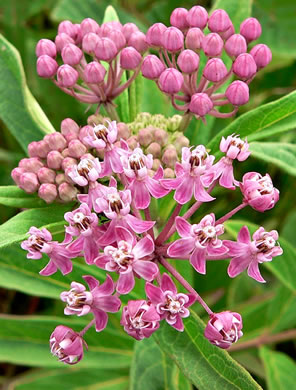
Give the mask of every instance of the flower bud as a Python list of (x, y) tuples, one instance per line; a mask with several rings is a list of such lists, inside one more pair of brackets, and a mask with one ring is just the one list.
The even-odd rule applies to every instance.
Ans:
[(169, 145), (171, 146), (167, 147), (163, 154), (162, 158), (162, 162), (168, 167), (170, 168), (174, 168), (177, 161), (178, 161), (178, 157), (176, 149), (173, 145)]
[(199, 60), (199, 55), (194, 52), (194, 51), (187, 49), (188, 50), (183, 50), (180, 54), (178, 58), (177, 63), (182, 72), (189, 74), (194, 72), (198, 70), (199, 64), (200, 58)]
[(74, 66), (79, 64), (83, 56), (83, 52), (75, 45), (70, 43), (66, 45), (65, 45), (63, 49), (62, 50), (61, 55), (64, 63), (69, 65)]
[(89, 146), (87, 142), (85, 140), (85, 136), (86, 138), (89, 134), (89, 132), (93, 130), (93, 127), (89, 125), (85, 125), (87, 126), (84, 126), (80, 129), (79, 134), (79, 139), (84, 145)]
[(224, 32), (230, 27), (232, 23), (227, 12), (222, 9), (218, 9), (213, 12), (208, 21), (208, 25), (209, 29), (213, 32), (220, 33)]
[(66, 64), (59, 67), (57, 72), (57, 76), (58, 84), (63, 87), (68, 88), (73, 87), (76, 83), (79, 77), (79, 75), (77, 71), (69, 65)]
[(125, 47), (126, 43), (126, 40), (122, 32), (117, 30), (110, 30), (106, 35), (106, 37), (110, 39), (115, 45), (118, 51)]
[(248, 18), (241, 23), (240, 28), (240, 34), (244, 36), (247, 42), (250, 42), (259, 38), (262, 32), (262, 30), (261, 26), (259, 22), (256, 18)]
[(36, 173), (40, 170), (39, 169), (43, 167), (44, 165), (40, 160), (38, 157), (31, 157), (33, 158), (28, 158), (22, 159), (19, 163), (19, 167), (24, 169), (27, 172), (31, 172)]
[(76, 136), (77, 139), (79, 132), (79, 127), (77, 123), (73, 120), (70, 118), (66, 118), (61, 122), (61, 126), (60, 127), (62, 135), (66, 138), (67, 136), (72, 135), (72, 134)]
[(146, 34), (146, 42), (147, 42), (149, 46), (162, 47), (162, 38), (167, 28), (164, 24), (160, 23), (155, 23), (149, 28)]
[(64, 158), (61, 165), (62, 165), (62, 168), (65, 172), (66, 168), (68, 168), (74, 165), (77, 165), (78, 163), (76, 159), (69, 157), (65, 157), (67, 158)]
[(42, 56), (38, 57), (36, 67), (38, 75), (43, 78), (52, 78), (56, 73), (58, 68), (58, 64), (57, 63), (54, 59), (47, 55), (40, 55)]
[(170, 27), (168, 28), (167, 28), (163, 35), (162, 41), (164, 48), (173, 53), (179, 51), (183, 48), (184, 42), (184, 36), (183, 34), (178, 28), (174, 27)]
[(129, 148), (133, 150), (134, 149), (138, 146), (138, 141), (136, 136), (131, 136), (127, 141)]
[(66, 157), (70, 157), (69, 150), (68, 148), (65, 148), (61, 153), (64, 158)]
[(61, 184), (60, 184), (58, 188), (59, 197), (65, 202), (69, 202), (75, 200), (77, 195), (78, 191), (74, 186), (66, 182), (65, 182)]
[(230, 103), (234, 105), (234, 106), (238, 106), (246, 104), (249, 100), (249, 88), (247, 84), (245, 82), (237, 80), (237, 81), (232, 82), (228, 87), (225, 93), (226, 96)]
[(80, 46), (81, 45), (83, 36), (82, 35), (80, 24), (74, 24), (74, 26), (76, 33), (75, 44)]
[(147, 154), (152, 154), (154, 158), (160, 158), (161, 156), (161, 146), (156, 142), (152, 142), (148, 147), (146, 150)]
[[(155, 171), (157, 171), (161, 164), (160, 160), (159, 159), (155, 159), (154, 158), (153, 163), (152, 169)], [(155, 174), (155, 172), (152, 173)]]
[(55, 179), (56, 173), (52, 170), (48, 168), (44, 167), (43, 167), (38, 170), (37, 175), (38, 178), (40, 183), (54, 183), (55, 181)]
[(204, 35), (204, 34), (200, 28), (194, 27), (196, 28), (190, 28), (187, 33), (186, 35), (185, 44), (188, 49), (195, 50), (200, 50), (202, 47), (202, 43), (205, 36)]
[(83, 73), (83, 77), (86, 82), (91, 84), (95, 84), (103, 82), (106, 72), (106, 70), (103, 65), (96, 61), (95, 61), (88, 63), (85, 67)]
[(195, 114), (196, 114), (202, 117), (211, 111), (213, 107), (213, 103), (212, 101), (207, 94), (203, 93), (194, 93), (196, 94), (192, 95), (191, 101), (189, 106), (189, 110)]
[(36, 144), (37, 157), (42, 158), (46, 158), (50, 150), (49, 146), (45, 140), (40, 140), (42, 141), (38, 141)]
[(83, 37), (82, 44), (82, 50), (89, 54), (93, 54), (95, 50), (95, 48), (97, 44), (100, 39), (95, 33), (91, 32), (90, 32)]
[(207, 35), (203, 39), (202, 43), (202, 47), (206, 56), (212, 57), (219, 56), (221, 55), (223, 48), (223, 41), (221, 37), (216, 33), (211, 33)]
[(141, 71), (144, 77), (149, 79), (154, 80), (158, 79), (164, 70), (165, 68), (164, 64), (161, 61), (157, 56), (153, 55), (149, 55), (144, 58), (141, 68)]
[(145, 147), (149, 145), (153, 140), (153, 132), (148, 128), (143, 128), (139, 130), (138, 135), (138, 141), (140, 144), (140, 145)]
[(255, 74), (257, 70), (257, 66), (254, 59), (252, 55), (247, 53), (243, 53), (238, 56), (234, 62), (233, 67), (233, 72), (239, 77), (243, 79), (248, 79), (255, 75)]
[(58, 52), (61, 52), (64, 47), (65, 46), (70, 43), (75, 44), (75, 41), (68, 35), (64, 33), (63, 33), (56, 35), (55, 42), (56, 48)]
[(80, 25), (81, 33), (83, 37), (89, 33), (93, 33), (97, 34), (100, 32), (100, 28), (97, 22), (94, 20), (90, 18), (87, 18), (83, 20)]
[(28, 153), (30, 157), (37, 157), (38, 155), (38, 143), (35, 141), (31, 142), (28, 146)]
[(203, 76), (208, 80), (214, 82), (218, 82), (222, 80), (227, 74), (227, 69), (225, 65), (221, 59), (217, 58), (211, 58), (207, 63), (203, 71)]
[(131, 133), (129, 127), (124, 122), (121, 122), (117, 123), (117, 129), (118, 133), (117, 138), (118, 140), (122, 139), (127, 140), (130, 136)]
[(247, 49), (247, 43), (245, 39), (242, 35), (238, 34), (233, 34), (226, 42), (224, 48), (228, 55), (232, 57), (236, 57), (242, 53), (246, 53)]
[(135, 23), (127, 23), (123, 25), (122, 29), (122, 33), (124, 34), (126, 41), (128, 41), (131, 35), (136, 32), (139, 32), (139, 30)]
[(159, 86), (162, 91), (169, 94), (173, 94), (178, 93), (181, 89), (183, 85), (184, 81), (183, 76), (179, 71), (173, 68), (168, 68), (162, 72), (159, 78)]
[(36, 192), (39, 186), (39, 184), (38, 179), (36, 174), (31, 172), (24, 172), (19, 178), (19, 185), (24, 191), (28, 193), (32, 193)]
[(36, 56), (39, 57), (43, 55), (47, 55), (50, 57), (55, 58), (57, 53), (56, 47), (54, 43), (50, 40), (46, 39), (43, 39), (39, 40), (36, 46)]
[(70, 141), (69, 145), (68, 146), (69, 155), (70, 157), (79, 158), (84, 155), (87, 151), (87, 150), (86, 146), (77, 139)]
[(171, 25), (181, 30), (184, 30), (188, 28), (189, 26), (188, 22), (187, 21), (188, 10), (184, 8), (177, 8), (175, 9), (174, 9), (170, 17), (170, 21)]
[(189, 25), (189, 26), (194, 27), (199, 27), (197, 28), (203, 29), (206, 27), (208, 19), (208, 14), (205, 8), (201, 6), (193, 6), (189, 11), (186, 18)]
[(128, 40), (128, 46), (130, 46), (136, 49), (138, 52), (142, 54), (147, 51), (148, 47), (148, 46), (146, 42), (146, 38), (145, 34), (139, 31), (138, 31), (131, 34)]
[(75, 40), (77, 31), (74, 25), (70, 21), (66, 20), (60, 23), (58, 27), (58, 34), (64, 33), (71, 37), (73, 40), (74, 38)]
[(219, 34), (224, 41), (228, 40), (234, 33), (235, 35), (235, 30), (233, 25), (232, 22), (230, 26), (225, 32), (219, 33)]
[(45, 136), (44, 139), (47, 143), (51, 151), (52, 150), (56, 150), (61, 151), (67, 146), (67, 142), (63, 135), (62, 134), (58, 132), (54, 132)]
[(52, 169), (59, 169), (61, 168), (61, 164), (63, 160), (63, 157), (61, 153), (57, 151), (52, 151), (48, 153), (47, 158), (47, 166)]
[(106, 38), (110, 31), (114, 31), (114, 30), (122, 32), (122, 26), (120, 22), (116, 21), (112, 21), (104, 23), (101, 26), (101, 36)]
[(122, 69), (129, 70), (134, 70), (140, 65), (142, 58), (141, 54), (135, 49), (132, 47), (127, 47), (123, 49), (122, 50), (120, 54), (120, 65)]
[(175, 146), (178, 153), (180, 153), (181, 152), (183, 147), (188, 147), (190, 143), (189, 139), (185, 136), (182, 134), (176, 138), (176, 139), (174, 143), (174, 147)]
[(38, 196), (42, 199), (47, 203), (52, 203), (57, 197), (57, 189), (55, 184), (51, 184), (47, 183), (45, 184), (41, 184), (38, 191)]
[(264, 44), (258, 44), (251, 49), (250, 53), (253, 57), (255, 61), (258, 68), (259, 69), (263, 68), (269, 64), (272, 59), (272, 53), (268, 46)]
[(18, 187), (19, 185), (20, 187), (20, 178), (22, 174), (26, 172), (27, 171), (23, 168), (19, 167), (15, 168), (11, 171), (11, 176), (14, 181)]
[(68, 180), (64, 173), (59, 173), (61, 174), (57, 174), (55, 179), (55, 183), (58, 185), (63, 184), (61, 183), (66, 182), (66, 180)]
[(154, 134), (154, 140), (161, 146), (165, 146), (167, 144), (168, 140), (168, 135), (167, 131), (166, 131), (162, 129), (155, 129)]
[(99, 40), (95, 48), (95, 54), (97, 58), (97, 59), (109, 62), (115, 58), (118, 52), (117, 48), (115, 44), (111, 39), (105, 37), (100, 39)]
[(165, 168), (164, 171), (164, 178), (175, 178), (175, 173), (173, 169), (169, 168)]
[(65, 326), (59, 325), (54, 330), (50, 337), (50, 346), (51, 352), (54, 356), (58, 357), (59, 361), (68, 364), (76, 364), (82, 359), (83, 355), (83, 345), (85, 343), (81, 336), (72, 329)]

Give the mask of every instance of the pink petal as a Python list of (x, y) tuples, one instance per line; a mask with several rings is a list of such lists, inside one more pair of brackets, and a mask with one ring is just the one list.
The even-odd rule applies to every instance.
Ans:
[(83, 278), (85, 280), (89, 287), (90, 291), (95, 289), (99, 284), (98, 280), (92, 276), (90, 275), (84, 275)]
[(53, 274), (57, 271), (57, 267), (53, 261), (51, 259), (48, 264), (38, 273), (43, 276), (48, 276)]
[(196, 248), (193, 252), (190, 258), (190, 262), (193, 267), (194, 267), (196, 271), (202, 274), (206, 274), (206, 249), (202, 249)]
[(156, 305), (159, 303), (163, 302), (165, 298), (164, 297), (162, 290), (158, 287), (150, 283), (146, 283), (145, 290), (147, 296), (155, 306)]
[(154, 180), (159, 180), (163, 178), (164, 174), (164, 172), (162, 166), (160, 165), (155, 174), (153, 177)]
[(138, 260), (137, 260), (133, 262), (133, 270), (140, 276), (144, 279), (148, 281), (152, 281), (155, 278), (159, 271), (158, 266), (154, 263), (150, 261)]
[(107, 296), (103, 296), (94, 300), (93, 307), (94, 305), (96, 309), (104, 310), (102, 311), (114, 313), (119, 311), (121, 304), (121, 302), (119, 298), (115, 296), (109, 295)]
[(240, 230), (238, 234), (238, 242), (245, 243), (245, 244), (249, 244), (251, 241), (250, 233), (247, 226), (243, 226)]
[(176, 240), (173, 244), (168, 247), (167, 254), (171, 257), (184, 257), (188, 256), (189, 257), (190, 252), (194, 249), (195, 245), (195, 239), (193, 238), (181, 238), (183, 239)]
[(179, 235), (183, 238), (190, 237), (191, 226), (192, 225), (183, 218), (178, 216), (177, 218), (176, 216), (176, 222), (175, 220), (177, 230)]
[(113, 172), (118, 173), (122, 173), (123, 171), (122, 162), (121, 164), (120, 156), (115, 147), (113, 150), (106, 152), (105, 150), (105, 159), (108, 158), (110, 162), (111, 167)]
[(53, 257), (52, 255), (52, 260), (54, 261), (56, 265), (60, 270), (63, 275), (65, 275), (71, 272), (73, 267), (71, 260), (63, 256), (56, 255)]
[(112, 243), (116, 240), (115, 228), (118, 222), (116, 219), (113, 219), (109, 224), (107, 230), (100, 239), (99, 242), (99, 244), (106, 246)]
[(151, 178), (148, 176), (146, 181), (145, 182), (148, 189), (151, 194), (154, 198), (161, 198), (167, 195), (170, 191), (170, 189), (166, 189), (157, 181), (153, 178)]
[(96, 323), (95, 322), (96, 331), (99, 332), (106, 328), (108, 320), (108, 316), (104, 311), (97, 309), (93, 309), (92, 311), (95, 317)]
[(133, 253), (137, 259), (140, 259), (144, 257), (153, 253), (154, 249), (154, 242), (150, 235), (147, 235), (147, 236), (137, 242), (137, 243), (133, 249)]
[(184, 325), (181, 317), (179, 316), (177, 316), (177, 319), (175, 323), (174, 324), (170, 324), (172, 327), (181, 332), (185, 331), (184, 330)]
[(84, 257), (87, 264), (89, 264), (89, 265), (94, 263), (94, 259), (97, 257), (98, 253), (98, 248), (96, 243), (92, 237), (91, 236), (89, 237), (85, 237), (84, 246)]
[(247, 268), (251, 261), (251, 257), (247, 255), (242, 255), (232, 259), (228, 267), (228, 275), (232, 278), (236, 277), (236, 276), (242, 272)]
[(129, 187), (131, 189), (133, 198), (136, 208), (140, 209), (144, 209), (148, 207), (150, 203), (151, 198), (148, 190), (144, 182), (141, 182), (137, 180), (134, 180), (133, 184)]
[(216, 248), (210, 245), (207, 248), (207, 254), (211, 256), (217, 256), (225, 254), (225, 256), (228, 251), (228, 249), (227, 247), (223, 245), (220, 247), (218, 247)]
[(183, 177), (177, 177), (179, 178), (171, 179), (164, 179), (160, 180), (160, 181), (164, 188), (169, 189), (175, 189), (182, 183)]
[(116, 291), (120, 294), (127, 294), (134, 288), (135, 284), (134, 276), (132, 271), (125, 273), (120, 273), (116, 288)]
[(117, 241), (125, 241), (129, 243), (131, 245), (133, 245), (135, 241), (135, 237), (133, 235), (129, 230), (121, 226), (116, 226), (115, 228), (115, 232)]
[(192, 177), (182, 176), (182, 181), (178, 187), (177, 188), (175, 193), (174, 198), (178, 203), (183, 204), (184, 204), (190, 201), (192, 197), (194, 186)]
[(169, 275), (165, 273), (162, 276), (161, 285), (161, 289), (163, 292), (166, 291), (170, 291), (175, 294), (177, 293), (177, 289), (173, 281)]
[(104, 296), (112, 294), (114, 291), (114, 283), (110, 275), (106, 274), (106, 279), (103, 284), (99, 285), (94, 291), (92, 291), (96, 296), (101, 297), (99, 296)]
[(110, 261), (110, 257), (103, 254), (101, 255), (100, 255), (94, 260), (94, 264), (98, 267), (104, 269), (105, 269), (107, 263), (108, 264)]
[(224, 187), (230, 189), (235, 189), (235, 186), (233, 185), (234, 181), (233, 168), (233, 166), (228, 164), (225, 164), (223, 169), (222, 174), (219, 180), (219, 184)]
[(148, 322), (159, 321), (160, 319), (160, 317), (156, 310), (152, 305), (143, 315), (142, 318), (143, 320)]
[(194, 183), (194, 196), (197, 201), (206, 202), (208, 202), (213, 200), (216, 198), (214, 198), (208, 194), (206, 190), (204, 188), (201, 182), (201, 180), (199, 176), (197, 176)]
[(126, 214), (125, 220), (132, 230), (139, 234), (145, 232), (153, 227), (155, 223), (155, 221), (144, 221), (139, 219), (135, 217), (130, 214), (128, 214), (127, 216)]
[(248, 268), (248, 276), (249, 276), (257, 281), (261, 283), (265, 283), (266, 282), (263, 278), (259, 270), (259, 265), (257, 261), (255, 260), (253, 260), (250, 264)]

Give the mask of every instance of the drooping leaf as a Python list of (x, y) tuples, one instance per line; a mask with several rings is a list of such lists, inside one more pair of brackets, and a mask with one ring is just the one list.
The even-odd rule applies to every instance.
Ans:
[(46, 202), (40, 198), (35, 194), (28, 194), (17, 186), (0, 186), (0, 204), (7, 206), (18, 208), (38, 208), (47, 206)]

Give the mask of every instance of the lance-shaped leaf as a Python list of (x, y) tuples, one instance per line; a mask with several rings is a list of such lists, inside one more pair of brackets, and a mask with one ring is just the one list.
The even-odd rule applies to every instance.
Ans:
[(0, 204), (11, 207), (20, 208), (38, 208), (47, 206), (46, 202), (37, 196), (37, 194), (28, 194), (17, 186), (0, 186)]

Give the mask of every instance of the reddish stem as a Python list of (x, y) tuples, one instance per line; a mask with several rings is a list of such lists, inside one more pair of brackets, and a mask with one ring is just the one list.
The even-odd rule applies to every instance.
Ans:
[(179, 214), (183, 205), (177, 203), (174, 210), (169, 219), (167, 223), (164, 227), (162, 231), (157, 238), (155, 242), (155, 243), (158, 247), (160, 245), (165, 241), (166, 241), (168, 235), (171, 228), (175, 222), (175, 219)]
[(232, 210), (216, 221), (215, 225), (222, 224), (227, 220), (230, 218), (239, 211), (248, 205), (246, 202), (244, 202)]

